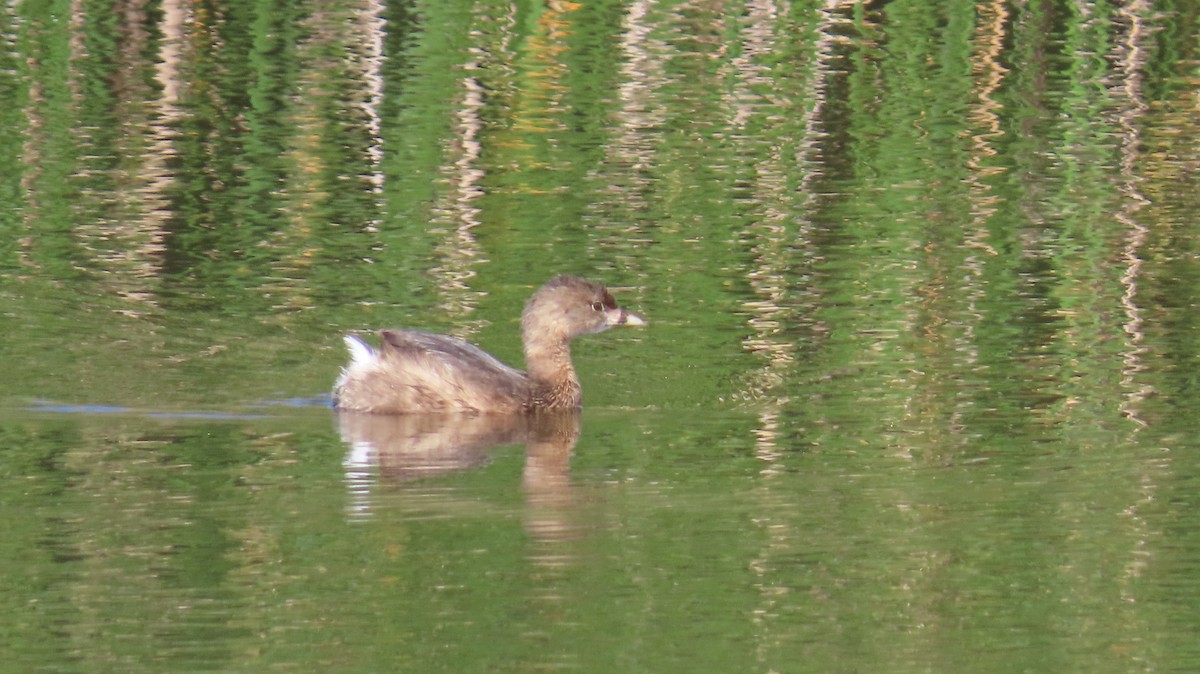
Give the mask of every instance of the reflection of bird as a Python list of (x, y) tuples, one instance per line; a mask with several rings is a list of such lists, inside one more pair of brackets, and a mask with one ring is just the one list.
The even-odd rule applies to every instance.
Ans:
[(404, 480), (425, 477), (472, 468), (487, 462), (491, 449), (500, 446), (526, 442), (528, 415), (421, 414), (392, 416), (350, 413), (339, 413), (337, 419), (340, 435), (350, 448), (345, 463), (361, 468), (377, 465), (384, 475), (393, 479)]
[(423, 509), (435, 503), (450, 509), (461, 503), (442, 482), (425, 483), (423, 479), (442, 477), (481, 466), (489, 461), (494, 447), (523, 443), (527, 446), (521, 484), (526, 497), (525, 526), (533, 538), (552, 547), (531, 549), (531, 558), (542, 566), (560, 566), (574, 558), (573, 550), (561, 548), (561, 544), (584, 535), (572, 514), (574, 501), (569, 473), (571, 457), (581, 432), (580, 409), (571, 409), (530, 414), (474, 414), (466, 413), (381, 415), (341, 412), (336, 415), (340, 434), (348, 449), (343, 463), (352, 500), (351, 516), (358, 520), (369, 518), (376, 509), (374, 494), (379, 485), (404, 486), (408, 493), (437, 497), (419, 500)]
[(570, 358), (569, 341), (578, 335), (602, 331), (616, 325), (645, 325), (642, 319), (619, 307), (603, 285), (572, 276), (558, 276), (547, 283), (534, 294), (525, 307), (521, 322), (527, 373), (510, 368), (474, 345), (449, 336), (406, 330), (381, 330), (381, 346), (377, 352), (354, 335), (344, 338), (351, 353), (351, 363), (343, 370), (334, 388), (334, 406), (340, 410), (391, 414), (456, 411), (502, 413), (575, 408), (581, 405), (581, 389)]
[(543, 473), (566, 474), (566, 464), (580, 431), (578, 410), (533, 415), (505, 414), (482, 415), (464, 414), (373, 415), (344, 412), (337, 415), (339, 433), (349, 449), (345, 462), (346, 466), (359, 469), (377, 466), (383, 476), (393, 480), (409, 480), (466, 470), (486, 463), (493, 448), (505, 445), (526, 443), (529, 455), (537, 457)]

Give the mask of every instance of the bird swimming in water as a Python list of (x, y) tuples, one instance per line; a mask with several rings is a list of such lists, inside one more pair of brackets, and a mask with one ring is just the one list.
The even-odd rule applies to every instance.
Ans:
[(523, 372), (510, 367), (474, 345), (455, 337), (412, 330), (390, 329), (379, 331), (380, 345), (376, 350), (352, 334), (344, 338), (351, 355), (351, 363), (343, 369), (334, 387), (333, 402), (337, 410), (381, 414), (398, 414), (444, 412), (519, 413), (580, 408), (582, 390), (571, 360), (570, 342), (575, 336), (602, 331), (615, 326), (642, 326), (646, 321), (618, 306), (604, 285), (574, 276), (557, 276), (541, 287), (528, 301), (522, 314), (521, 329), (527, 370)]

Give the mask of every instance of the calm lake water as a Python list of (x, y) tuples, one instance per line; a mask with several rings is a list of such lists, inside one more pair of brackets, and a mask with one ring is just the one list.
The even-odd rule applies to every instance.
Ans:
[[(0, 358), (1, 671), (24, 672), (1200, 672), (1200, 7), (1194, 2), (981, 2), (331, 1), (49, 0), (0, 6)], [(398, 325), (454, 333), (519, 366), (518, 313), (534, 287), (564, 271), (602, 280), (650, 326), (582, 338), (573, 348), (586, 396), (584, 412), (538, 419), (337, 417), (327, 394), (345, 358), (340, 334)]]

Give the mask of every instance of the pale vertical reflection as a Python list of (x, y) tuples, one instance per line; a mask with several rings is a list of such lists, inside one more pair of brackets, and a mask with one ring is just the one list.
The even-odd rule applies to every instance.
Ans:
[[(811, 206), (813, 198), (806, 185), (820, 174), (820, 115), (824, 106), (825, 88), (830, 72), (829, 64), (836, 39), (832, 28), (844, 19), (834, 12), (839, 3), (831, 1), (818, 11), (819, 20), (812, 49), (811, 65), (799, 98), (775, 86), (767, 61), (778, 38), (779, 17), (790, 12), (787, 3), (780, 9), (770, 0), (755, 0), (749, 4), (741, 55), (731, 62), (736, 74), (732, 97), (725, 99), (733, 108), (731, 123), (738, 130), (759, 115), (800, 108), (802, 133), (794, 157), (783, 156), (784, 145), (776, 142), (763, 155), (755, 148), (754, 198), (762, 209), (758, 219), (744, 234), (753, 241), (754, 266), (746, 274), (756, 298), (743, 303), (753, 335), (743, 341), (744, 348), (765, 360), (763, 367), (748, 376), (746, 388), (738, 394), (739, 399), (756, 401), (761, 421), (755, 432), (756, 455), (767, 464), (763, 472), (773, 472), (778, 458), (779, 412), (790, 401), (786, 395), (774, 391), (782, 385), (794, 363), (795, 341), (778, 337), (797, 316), (787, 297), (793, 274), (790, 268), (797, 240), (807, 241), (808, 214), (790, 209), (793, 195), (788, 192), (788, 176), (800, 174), (799, 198)], [(764, 101), (752, 91), (770, 86), (772, 100)]]
[[(656, 91), (665, 83), (664, 70), (666, 47), (662, 41), (652, 37), (652, 26), (648, 21), (650, 0), (636, 0), (630, 3), (624, 17), (620, 40), (620, 50), (624, 57), (621, 69), (621, 82), (617, 91), (619, 107), (615, 115), (616, 130), (606, 152), (606, 163), (623, 173), (634, 176), (649, 171), (658, 135), (646, 131), (661, 128), (667, 112), (657, 100)], [(624, 209), (640, 213), (648, 208), (640, 180), (629, 181), (610, 181), (611, 198), (619, 201)]]
[[(788, 167), (781, 144), (774, 144), (755, 166), (754, 198), (762, 209), (756, 223), (745, 234), (753, 240), (754, 267), (747, 271), (747, 277), (757, 298), (743, 303), (753, 335), (743, 340), (743, 347), (766, 361), (762, 368), (748, 376), (748, 388), (739, 393), (742, 400), (760, 400), (759, 424), (755, 431), (755, 454), (768, 465), (763, 472), (772, 472), (778, 456), (779, 411), (788, 401), (786, 395), (769, 395), (770, 391), (782, 383), (793, 363), (796, 346), (793, 341), (776, 337), (785, 327), (792, 313), (785, 305), (788, 286), (789, 214), (781, 205), (788, 203), (786, 191)], [(761, 60), (770, 53), (778, 20), (778, 12), (772, 0), (756, 0), (749, 3), (742, 43), (742, 53), (731, 62), (736, 75), (732, 98), (722, 97), (733, 106), (732, 127), (742, 131), (764, 104), (752, 90), (770, 85), (770, 70)], [(807, 101), (777, 100), (776, 104), (789, 108), (804, 106)], [(808, 174), (810, 162), (801, 160), (796, 162), (802, 172)], [(810, 138), (801, 147), (814, 148)], [(820, 109), (818, 104), (807, 109)]]
[[(1149, 229), (1138, 220), (1137, 213), (1150, 203), (1140, 190), (1141, 134), (1140, 124), (1148, 108), (1143, 93), (1148, 42), (1152, 32), (1144, 17), (1152, 11), (1146, 0), (1132, 0), (1116, 10), (1125, 34), (1114, 45), (1113, 61), (1116, 65), (1115, 98), (1122, 105), (1117, 109), (1116, 120), (1120, 135), (1120, 160), (1118, 189), (1124, 198), (1123, 207), (1114, 214), (1127, 230), (1122, 252), (1124, 268), (1121, 280), (1123, 291), (1121, 301), (1125, 316), (1126, 346), (1123, 353), (1122, 383), (1126, 390), (1121, 412), (1141, 427), (1146, 423), (1139, 415), (1140, 402), (1153, 391), (1149, 384), (1138, 380), (1143, 369), (1144, 337), (1142, 311), (1137, 301), (1138, 283), (1142, 263), (1139, 254)], [(1142, 575), (1151, 558), (1150, 543), (1156, 533), (1141, 511), (1158, 502), (1158, 483), (1150, 472), (1162, 463), (1149, 463), (1139, 476), (1138, 498), (1122, 512), (1130, 521), (1135, 540), (1119, 588), (1125, 602), (1136, 602), (1140, 595), (1132, 580)]]
[[(1005, 171), (1002, 167), (988, 166), (987, 162), (998, 154), (992, 141), (1003, 135), (998, 112), (1003, 106), (992, 97), (1002, 84), (1008, 71), (1001, 63), (1009, 15), (1007, 3), (1003, 0), (977, 5), (978, 20), (973, 40), (972, 73), (975, 96), (969, 107), (968, 116), (975, 128), (971, 138), (971, 150), (967, 164), (969, 171), (967, 182), (972, 224), (966, 239), (967, 246), (989, 255), (997, 254), (988, 242), (987, 223), (996, 212), (999, 200), (986, 180)], [(979, 278), (983, 272), (977, 258), (971, 254), (966, 263), (972, 277)], [(981, 288), (970, 294), (972, 315), (976, 315), (975, 302), (982, 293)], [(973, 325), (968, 325), (967, 330), (973, 330)]]
[[(104, 273), (100, 281), (113, 295), (131, 303), (116, 309), (117, 313), (140, 318), (154, 302), (155, 294), (150, 286), (159, 277), (164, 223), (168, 212), (164, 190), (171, 180), (166, 164), (174, 154), (168, 122), (175, 119), (179, 62), (188, 14), (178, 0), (168, 0), (162, 6), (159, 27), (161, 38), (155, 77), (163, 93), (146, 108), (155, 121), (149, 123), (148, 144), (144, 146), (140, 129), (146, 123), (136, 102), (152, 98), (141, 78), (141, 55), (149, 38), (136, 9), (125, 8), (120, 59), (114, 64), (111, 85), (121, 101), (113, 116), (125, 132), (120, 135), (121, 169), (109, 170), (119, 189), (99, 191), (82, 188), (79, 203), (95, 200), (102, 216), (78, 222), (72, 231), (82, 247), (95, 257)], [(84, 36), (88, 10), (82, 2), (71, 2), (69, 19), (73, 99), (80, 100), (77, 65), (88, 58)], [(38, 162), (36, 135), (32, 134), (26, 148), (26, 161)], [(84, 125), (75, 141), (86, 148), (92, 127)], [(29, 118), (31, 131), (39, 129), (41, 118), (31, 112)], [(77, 177), (87, 178), (87, 156)], [(40, 96), (35, 92), (31, 96), (36, 108)]]
[[(472, 230), (480, 224), (478, 199), (484, 195), (480, 183), (485, 174), (480, 165), (482, 150), (480, 136), (483, 128), (484, 88), (480, 81), (485, 59), (504, 59), (508, 51), (502, 42), (498, 47), (502, 53), (491, 55), (478, 47), (471, 47), (469, 59), (458, 68), (465, 74), (459, 81), (452, 107), (454, 115), (446, 150), (447, 161), (443, 165), (443, 179), (448, 186), (439, 196), (433, 206), (430, 233), (441, 238), (434, 248), (439, 264), (430, 270), (439, 296), (439, 308), (448, 316), (454, 318), (453, 334), (463, 338), (478, 330), (485, 322), (468, 320), (483, 293), (471, 290), (469, 282), (476, 274), (475, 268), (486, 260)], [(512, 13), (516, 8), (510, 7), (503, 25), (488, 29), (487, 33), (508, 35), (515, 23)]]
[[(70, 0), (68, 8), (68, 44), (71, 56), (72, 66), (76, 66), (79, 60), (86, 55), (84, 26), (86, 25), (85, 18), (84, 0)], [(78, 73), (73, 73), (70, 83), (72, 97), (76, 100), (80, 98), (81, 92), (77, 78), (73, 76)]]
[(1137, 213), (1149, 203), (1140, 190), (1138, 168), (1140, 158), (1141, 134), (1139, 124), (1147, 109), (1142, 90), (1145, 77), (1146, 55), (1145, 42), (1149, 40), (1150, 31), (1143, 18), (1150, 8), (1145, 0), (1134, 0), (1120, 6), (1117, 13), (1127, 28), (1124, 38), (1114, 45), (1113, 61), (1117, 64), (1114, 92), (1116, 100), (1124, 104), (1117, 111), (1116, 121), (1120, 134), (1120, 181), (1117, 187), (1124, 198), (1124, 205), (1114, 216), (1125, 226), (1127, 231), (1122, 251), (1123, 273), (1121, 279), (1123, 290), (1121, 301), (1125, 316), (1124, 330), (1127, 336), (1127, 343), (1123, 352), (1122, 383), (1127, 392), (1120, 408), (1125, 416), (1141, 425), (1146, 425), (1139, 415), (1140, 402), (1152, 392), (1149, 384), (1137, 381), (1143, 366), (1144, 338), (1142, 312), (1137, 300), (1139, 276), (1142, 264), (1139, 252), (1145, 241), (1148, 229), (1137, 219)]
[(635, 0), (627, 5), (617, 38), (621, 57), (611, 132), (603, 145), (604, 157), (587, 177), (589, 184), (597, 185), (596, 198), (587, 206), (591, 222), (587, 225), (595, 235), (596, 244), (604, 247), (609, 261), (627, 271), (639, 268), (641, 250), (649, 240), (641, 228), (647, 213), (653, 209), (647, 195), (654, 187), (654, 160), (662, 138), (661, 130), (668, 115), (659, 93), (668, 80), (664, 70), (671, 51), (665, 41), (655, 36), (658, 26), (651, 14), (655, 3), (648, 0)]
[[(39, 211), (39, 193), (35, 184), (44, 163), (42, 148), (45, 141), (45, 120), (41, 112), (45, 102), (40, 77), (32, 76), (28, 78), (28, 104), (22, 112), (26, 121), (25, 136), (21, 149), (21, 158), (26, 167), (19, 183), (24, 200), (23, 221), (25, 231), (29, 230)], [(11, 22), (12, 34), (5, 34), (4, 48), (15, 51), (21, 33), (30, 30), (10, 3), (7, 9), (7, 19)], [(34, 269), (38, 266), (32, 255), (33, 236), (23, 236), (16, 239), (17, 260), (23, 267)], [(32, 75), (36, 74), (36, 64), (31, 64)]]
[(964, 237), (966, 253), (963, 263), (962, 292), (966, 300), (966, 311), (972, 319), (962, 321), (963, 337), (956, 340), (955, 351), (963, 357), (965, 366), (978, 364), (978, 342), (975, 329), (983, 318), (978, 303), (986, 294), (983, 278), (983, 261), (980, 256), (993, 256), (997, 254), (988, 240), (988, 223), (996, 213), (1001, 199), (993, 190), (990, 179), (1004, 172), (1004, 167), (987, 165), (998, 153), (992, 143), (1004, 134), (998, 113), (1003, 107), (993, 96), (1002, 85), (1008, 72), (1002, 63), (1010, 13), (1004, 0), (977, 4), (977, 21), (972, 40), (972, 65), (973, 99), (968, 106), (968, 117), (973, 127), (965, 181), (971, 218)]
[[(722, 96), (722, 100), (733, 107), (733, 117), (729, 122), (735, 129), (744, 130), (747, 122), (751, 120), (762, 102), (759, 96), (752, 93), (752, 87), (771, 86), (769, 69), (760, 62), (761, 58), (770, 54), (775, 43), (775, 26), (779, 19), (779, 11), (772, 0), (751, 0), (747, 5), (741, 33), (741, 53), (729, 62), (737, 78), (734, 84), (732, 94)], [(788, 10), (786, 3), (782, 13), (787, 14)]]
[(190, 6), (185, 0), (163, 0), (158, 30), (161, 35), (155, 71), (155, 79), (162, 91), (153, 105), (154, 121), (151, 125), (150, 141), (140, 171), (145, 182), (140, 197), (146, 209), (142, 226), (147, 230), (160, 228), (170, 214), (170, 200), (167, 193), (174, 182), (174, 176), (169, 167), (176, 155), (176, 126), (183, 116), (178, 104), (182, 87), (181, 68), (186, 40), (187, 27), (191, 21)]
[[(453, 160), (445, 165), (449, 188), (434, 205), (430, 233), (441, 237), (435, 248), (435, 257), (441, 262), (430, 270), (439, 296), (439, 307), (446, 315), (455, 318), (455, 333), (462, 337), (477, 330), (482, 325), (465, 320), (475, 309), (480, 293), (470, 289), (469, 282), (476, 274), (475, 266), (484, 261), (481, 250), (471, 230), (479, 225), (479, 208), (474, 202), (483, 194), (478, 184), (484, 173), (476, 165), (482, 153), (478, 136), (482, 127), (479, 114), (483, 107), (483, 90), (477, 78), (472, 75), (463, 78), (460, 83), (461, 91), (455, 105), (455, 123), (452, 127), (451, 150)], [(468, 73), (477, 70), (478, 63), (474, 61), (464, 66)]]
[[(384, 182), (382, 167), (383, 149), (381, 110), (384, 91), (382, 70), (386, 59), (383, 50), (387, 27), (381, 0), (364, 0), (347, 8), (316, 6), (304, 21), (308, 37), (296, 46), (296, 56), (302, 69), (293, 106), (288, 120), (294, 127), (286, 163), (295, 168), (289, 172), (281, 209), (291, 224), (278, 229), (265, 244), (279, 252), (272, 265), (274, 273), (261, 284), (258, 291), (275, 299), (277, 309), (307, 309), (312, 307), (311, 288), (296, 273), (313, 265), (312, 221), (326, 211), (323, 204), (338, 185), (327, 180), (327, 164), (335, 160), (321, 147), (332, 123), (322, 105), (332, 97), (339, 107), (359, 113), (351, 116), (364, 143), (360, 160), (365, 166), (362, 171), (356, 166), (351, 177), (364, 179), (374, 196), (374, 216), (359, 224), (365, 232), (378, 232)], [(289, 311), (275, 311), (265, 320), (283, 321), (293, 314)], [(343, 89), (347, 81), (359, 84), (348, 91)]]
[[(27, 166), (19, 183), (25, 200), (23, 219), (26, 229), (39, 219), (44, 208), (50, 205), (41, 201), (42, 191), (37, 182), (45, 178), (45, 148), (50, 139), (52, 118), (64, 114), (59, 110), (47, 111), (48, 97), (45, 81), (53, 81), (58, 76), (49, 69), (59, 57), (47, 58), (26, 56), (26, 61), (29, 103), (24, 111), (27, 122), (20, 160)], [(68, 49), (71, 59), (63, 65), (69, 68), (68, 80), (63, 84), (69, 89), (70, 105), (70, 116), (74, 121), (79, 118), (80, 93), (77, 63), (84, 51), (81, 0), (72, 0), (68, 7)], [(18, 12), (20, 2), (8, 2), (3, 18), (12, 29), (11, 34), (5, 34), (4, 48), (15, 54), (22, 53), (23, 33), (30, 33), (35, 37), (50, 31), (51, 27), (37, 21), (29, 22)], [(36, 242), (33, 236), (17, 237), (17, 258), (22, 265), (32, 269), (40, 268), (34, 250)]]
[[(123, 14), (121, 58), (112, 77), (112, 86), (120, 102), (115, 116), (123, 131), (118, 142), (124, 164), (133, 164), (128, 172), (118, 169), (112, 171), (113, 180), (120, 186), (113, 194), (105, 192), (95, 195), (98, 200), (117, 202), (106, 206), (102, 218), (79, 224), (76, 231), (81, 243), (103, 262), (106, 275), (102, 282), (111, 287), (113, 294), (131, 302), (130, 306), (118, 309), (119, 313), (134, 317), (144, 316), (146, 306), (156, 306), (155, 286), (160, 276), (166, 224), (171, 212), (167, 192), (174, 181), (168, 164), (175, 158), (174, 122), (182, 115), (177, 106), (183, 44), (190, 19), (187, 8), (178, 0), (167, 0), (161, 7), (159, 50), (153, 73), (160, 89), (157, 98), (141, 80), (142, 55), (151, 36), (140, 28), (146, 16), (141, 7), (128, 7)], [(144, 112), (135, 101), (148, 101)]]
[[(383, 16), (384, 0), (370, 0), (362, 8), (357, 17), (360, 28), (360, 38), (363, 55), (363, 71), (362, 76), (367, 95), (361, 104), (366, 119), (369, 136), (367, 155), (371, 167), (370, 180), (377, 194), (383, 192), (384, 176), (382, 169), (383, 148), (381, 108), (384, 95), (384, 82), (382, 72), (385, 59), (384, 50), (387, 22)], [(372, 230), (376, 230), (380, 221), (376, 220), (369, 224)]]
[[(798, 39), (787, 33), (787, 23), (780, 18), (791, 15), (790, 3), (767, 0), (752, 0), (747, 7), (740, 54), (730, 62), (734, 83), (731, 95), (723, 99), (731, 107), (730, 126), (738, 133), (755, 121), (763, 127), (758, 133), (773, 140), (768, 146), (747, 148), (747, 156), (754, 158), (752, 195), (758, 218), (740, 234), (752, 243), (753, 262), (746, 275), (755, 297), (742, 303), (753, 335), (743, 340), (743, 347), (763, 360), (763, 366), (747, 376), (746, 387), (737, 394), (740, 399), (753, 402), (758, 415), (753, 452), (763, 464), (759, 493), (762, 504), (753, 521), (767, 539), (759, 553), (749, 562), (760, 598), (751, 617), (757, 636), (757, 657), (764, 665), (774, 658), (773, 618), (792, 592), (790, 585), (771, 578), (780, 560), (794, 551), (801, 537), (792, 522), (791, 497), (778, 493), (773, 478), (781, 473), (781, 415), (790, 398), (780, 390), (793, 369), (797, 345), (785, 332), (797, 321), (796, 300), (788, 296), (795, 281), (794, 252), (810, 239), (810, 211), (816, 204), (808, 185), (821, 171), (821, 144), (824, 136), (820, 121), (836, 40), (834, 28), (845, 19), (836, 12), (839, 3), (829, 2), (817, 11), (807, 72), (796, 86), (772, 70), (770, 57), (780, 39)], [(783, 138), (793, 141), (797, 149), (790, 156)], [(795, 187), (788, 181), (794, 174), (801, 177)]]

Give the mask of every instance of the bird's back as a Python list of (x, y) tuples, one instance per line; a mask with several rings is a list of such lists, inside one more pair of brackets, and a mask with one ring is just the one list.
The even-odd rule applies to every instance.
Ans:
[(339, 409), (375, 413), (408, 413), (462, 411), (489, 413), (523, 411), (530, 396), (529, 380), (524, 373), (507, 366), (474, 345), (453, 337), (409, 330), (384, 330), (379, 332), (381, 346), (376, 352), (354, 336), (345, 337), (352, 356), (352, 363), (343, 371), (334, 390), (334, 403)]

